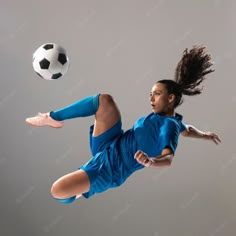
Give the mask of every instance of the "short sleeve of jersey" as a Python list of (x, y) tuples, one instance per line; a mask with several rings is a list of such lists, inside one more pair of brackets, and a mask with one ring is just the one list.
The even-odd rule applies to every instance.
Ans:
[(181, 122), (180, 125), (180, 132), (182, 132), (187, 128), (185, 124)]
[(178, 143), (179, 132), (180, 130), (178, 126), (175, 122), (166, 122), (161, 129), (160, 138), (162, 149), (162, 150), (167, 147), (171, 148), (171, 150), (173, 151), (173, 155), (175, 153)]

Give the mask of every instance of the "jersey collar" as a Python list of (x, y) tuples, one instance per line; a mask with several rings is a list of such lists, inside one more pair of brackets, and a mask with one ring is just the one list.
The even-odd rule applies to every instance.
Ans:
[(159, 113), (155, 114), (160, 116), (162, 117), (171, 118), (172, 118), (176, 119), (180, 121), (182, 121), (183, 117), (182, 115), (176, 112), (175, 111), (175, 116), (164, 116), (163, 114)]

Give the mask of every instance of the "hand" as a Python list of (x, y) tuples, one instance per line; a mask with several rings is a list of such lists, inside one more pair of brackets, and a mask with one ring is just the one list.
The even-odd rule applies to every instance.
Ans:
[(209, 131), (204, 133), (204, 137), (209, 140), (211, 140), (216, 144), (220, 143), (221, 141), (218, 135), (212, 132)]
[(148, 157), (148, 155), (140, 150), (139, 150), (135, 153), (134, 157), (137, 161), (139, 163), (145, 166), (145, 167), (149, 167), (151, 166), (153, 162), (151, 158)]

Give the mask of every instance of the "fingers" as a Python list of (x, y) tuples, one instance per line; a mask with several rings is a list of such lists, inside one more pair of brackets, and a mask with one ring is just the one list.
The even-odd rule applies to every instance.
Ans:
[(214, 136), (212, 139), (214, 143), (218, 145), (219, 143), (219, 142)]
[(213, 136), (212, 140), (217, 146), (218, 144), (218, 143), (214, 138)]
[(220, 144), (221, 140), (218, 136), (217, 136), (215, 137), (216, 141), (218, 141)]
[(135, 153), (134, 157), (135, 159), (140, 156), (143, 152), (140, 150), (139, 150)]
[(221, 141), (221, 140), (218, 135), (212, 132), (208, 131), (207, 133), (206, 131), (207, 138), (208, 140), (212, 140), (215, 144), (219, 144)]
[(146, 161), (147, 157), (147, 155), (141, 151), (140, 151), (136, 152), (136, 153), (134, 158), (139, 162), (144, 163)]
[(143, 158), (147, 157), (147, 154), (139, 150), (135, 153), (135, 154), (134, 158), (137, 159)]
[(218, 135), (217, 135), (214, 133), (213, 132), (210, 136), (213, 142), (218, 145), (221, 141), (221, 140)]
[(134, 157), (137, 161), (138, 162), (143, 165), (146, 166), (148, 166), (150, 161), (150, 160), (147, 154), (139, 150), (135, 153)]

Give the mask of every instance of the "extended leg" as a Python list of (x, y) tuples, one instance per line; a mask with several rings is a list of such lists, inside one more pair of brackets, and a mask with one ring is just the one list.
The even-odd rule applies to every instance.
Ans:
[(51, 189), (51, 193), (53, 197), (63, 203), (70, 203), (74, 201), (74, 200), (82, 195), (82, 193), (88, 192), (90, 188), (90, 182), (88, 176), (85, 171), (81, 170), (76, 171), (68, 174), (60, 178), (52, 185)]

